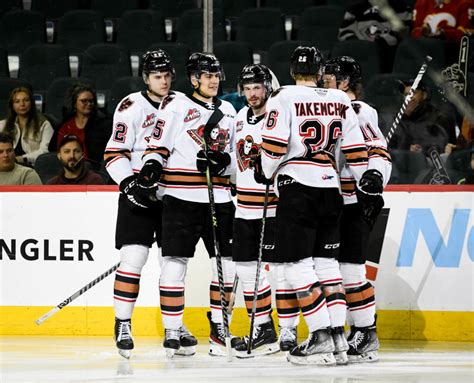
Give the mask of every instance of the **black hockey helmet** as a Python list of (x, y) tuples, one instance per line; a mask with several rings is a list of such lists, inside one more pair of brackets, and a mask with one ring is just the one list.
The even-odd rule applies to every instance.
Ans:
[(207, 53), (195, 52), (190, 55), (186, 63), (186, 72), (188, 76), (195, 75), (198, 81), (202, 73), (221, 73), (221, 80), (225, 80), (225, 75), (222, 67), (219, 61), (215, 55), (211, 53)]
[(146, 76), (151, 73), (161, 72), (165, 72), (167, 71), (171, 72), (173, 79), (175, 76), (175, 70), (169, 55), (164, 51), (159, 49), (152, 51), (148, 51), (142, 55), (142, 66), (141, 70), (143, 75)]
[(244, 85), (249, 84), (261, 83), (264, 85), (266, 92), (268, 98), (273, 91), (272, 83), (273, 77), (271, 72), (268, 67), (262, 64), (252, 64), (244, 66), (241, 72), (238, 79), (238, 86), (239, 94), (242, 94)]
[(304, 46), (298, 46), (294, 51), (291, 56), (290, 61), (290, 73), (293, 78), (296, 74), (307, 75), (311, 75), (315, 76), (320, 71), (323, 60), (323, 57), (321, 53), (318, 49), (314, 47)]
[(352, 88), (359, 82), (360, 82), (362, 77), (362, 73), (361, 68), (359, 64), (356, 60), (349, 56), (339, 56), (331, 59), (327, 61), (324, 67), (324, 74), (328, 74), (336, 76), (336, 82), (338, 83), (347, 79), (349, 80), (349, 87)]

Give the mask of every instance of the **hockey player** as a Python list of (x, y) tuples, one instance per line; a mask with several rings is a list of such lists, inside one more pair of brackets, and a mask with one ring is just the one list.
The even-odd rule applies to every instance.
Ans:
[[(266, 178), (275, 178), (276, 189), (279, 199), (276, 215), (276, 259), (284, 264), (286, 278), (296, 292), (299, 305), (310, 331), (308, 339), (300, 345), (292, 349), (287, 356), (289, 361), (296, 364), (335, 364), (335, 346), (330, 328), (331, 320), (324, 294), (319, 280), (337, 283), (342, 281), (337, 260), (339, 244), (339, 220), (342, 204), (338, 178), (335, 166), (335, 148), (339, 143), (350, 167), (358, 180), (367, 165), (367, 153), (364, 141), (348, 96), (337, 90), (320, 89), (315, 86), (320, 76), (322, 55), (315, 47), (297, 47), (291, 57), (290, 71), (297, 85), (283, 87), (273, 93), (267, 104), (267, 115), (262, 136), (262, 168)], [(344, 337), (337, 333), (339, 339)]]
[(360, 129), (364, 137), (368, 152), (368, 169), (364, 172), (357, 189), (355, 176), (344, 159), (340, 158), (339, 166), (344, 203), (341, 221), (341, 243), (339, 259), (349, 312), (354, 325), (349, 336), (349, 345), (348, 356), (349, 362), (357, 362), (376, 361), (378, 357), (379, 342), (377, 338), (375, 324), (375, 303), (374, 288), (366, 278), (365, 262), (367, 257), (369, 234), (374, 223), (383, 206), (382, 192), (390, 177), (391, 169), (391, 159), (387, 149), (386, 141), (378, 126), (378, 118), (376, 110), (358, 99), (362, 90), (360, 65), (352, 58), (347, 56), (332, 58), (325, 64), (323, 79), (325, 87), (344, 91), (352, 101), (352, 106), (357, 115)]
[[(255, 181), (254, 174), (255, 161), (260, 154), (261, 136), (261, 130), (265, 115), (265, 103), (273, 91), (272, 80), (275, 82), (270, 70), (262, 64), (252, 64), (244, 67), (239, 76), (238, 88), (240, 94), (245, 96), (248, 105), (240, 110), (235, 119), (235, 134), (237, 166), (236, 178), (237, 204), (233, 230), (233, 244), (232, 249), (233, 259), (236, 264), (236, 272), (242, 284), (247, 312), (251, 316), (254, 291), (257, 270), (263, 210), (265, 195), (265, 187)], [(278, 341), (271, 316), (271, 287), (262, 269), (259, 274), (259, 282), (253, 333), (252, 338), (252, 353), (247, 355), (248, 338), (236, 345), (237, 356), (242, 358), (273, 353), (279, 351)], [(277, 198), (270, 186), (268, 198), (264, 241), (262, 251), (262, 261), (270, 262), (274, 247), (274, 220)], [(276, 84), (275, 89), (280, 86)]]
[(207, 53), (194, 53), (187, 59), (186, 72), (194, 91), (192, 95), (169, 96), (162, 101), (157, 118), (159, 122), (155, 127), (143, 159), (144, 164), (140, 174), (145, 186), (153, 180), (158, 180), (163, 194), (162, 271), (160, 279), (160, 302), (165, 335), (164, 346), (169, 357), (180, 349), (179, 335), (184, 311), (185, 297), (185, 277), (188, 260), (193, 257), (198, 240), (202, 238), (209, 254), (212, 258), (213, 276), (210, 288), (211, 316), (210, 355), (225, 355), (225, 333), (213, 243), (209, 198), (205, 172), (208, 166), (211, 172), (217, 218), (217, 236), (222, 258), (225, 287), (229, 299), (235, 275), (235, 268), (231, 258), (232, 224), (235, 210), (231, 200), (229, 176), (235, 169), (235, 161), (232, 157), (234, 136), (233, 129), (235, 110), (230, 103), (218, 100), (216, 96), (224, 73), (220, 63), (214, 55)]
[[(170, 93), (170, 88), (175, 71), (168, 54), (161, 50), (146, 52), (142, 58), (142, 76), (148, 90), (130, 94), (120, 101), (114, 113), (113, 132), (105, 151), (106, 168), (113, 180), (119, 185), (120, 191), (116, 232), (116, 248), (120, 250), (120, 265), (116, 272), (114, 289), (115, 331), (116, 346), (122, 356), (129, 358), (134, 345), (131, 329), (131, 319), (135, 303), (138, 296), (141, 271), (147, 260), (149, 249), (155, 241), (161, 246), (161, 219), (162, 203), (156, 200), (156, 188), (152, 187), (144, 189), (137, 184), (137, 175), (141, 168), (141, 159), (154, 128), (158, 124), (157, 111), (164, 97)], [(197, 341), (183, 326), (180, 331), (182, 347), (192, 354)]]

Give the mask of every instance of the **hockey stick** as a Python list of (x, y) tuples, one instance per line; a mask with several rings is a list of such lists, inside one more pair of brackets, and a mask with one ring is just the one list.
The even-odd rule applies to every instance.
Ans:
[(386, 139), (387, 145), (391, 139), (394, 133), (398, 126), (407, 106), (413, 97), (414, 93), (418, 86), (428, 66), (428, 64), (433, 58), (429, 56), (426, 56), (425, 60), (422, 65), (412, 85), (408, 94), (405, 98), (403, 103), (395, 118), (393, 123), (387, 135)]
[(250, 330), (248, 343), (247, 348), (247, 354), (251, 354), (252, 345), (253, 341), (253, 333), (254, 325), (256, 310), (256, 306), (258, 294), (259, 280), (260, 276), (260, 272), (262, 261), (264, 234), (266, 218), (270, 185), (267, 183), (265, 191), (264, 203), (262, 220), (262, 224), (260, 236), (259, 249), (257, 264), (256, 276), (254, 288), (254, 292), (252, 304), (252, 309), (250, 323)]
[(239, 279), (238, 275), (235, 275), (234, 282), (232, 290), (227, 307), (227, 314), (230, 315), (232, 314), (233, 309), (235, 302), (236, 297), (236, 293), (238, 286)]
[(120, 262), (115, 265), (86, 285), (52, 309), (34, 322), (38, 325), (40, 325), (46, 320), (52, 316), (57, 312), (66, 306), (91, 288), (111, 274), (120, 266)]
[(228, 361), (232, 360), (231, 340), (230, 335), (227, 304), (225, 300), (225, 293), (222, 262), (222, 258), (217, 237), (217, 217), (215, 205), (213, 186), (209, 166), (206, 167), (206, 178), (208, 190), (212, 224), (212, 231), (217, 268), (218, 279), (221, 302), (221, 306), (225, 333), (225, 341)]

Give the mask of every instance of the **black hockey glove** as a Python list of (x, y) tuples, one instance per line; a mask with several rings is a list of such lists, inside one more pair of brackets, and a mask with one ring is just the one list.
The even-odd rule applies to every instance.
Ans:
[(382, 194), (383, 190), (383, 177), (380, 171), (373, 169), (367, 169), (363, 174), (359, 182), (359, 189), (364, 193), (373, 195), (376, 194)]
[(147, 160), (143, 166), (137, 178), (137, 181), (140, 187), (144, 189), (153, 189), (157, 190), (158, 186), (158, 182), (161, 176), (162, 172), (162, 166), (159, 161), (155, 160)]
[(272, 185), (273, 183), (273, 179), (270, 179), (266, 178), (263, 172), (261, 161), (261, 156), (259, 153), (259, 155), (255, 157), (253, 164), (254, 168), (254, 178), (257, 183), (267, 185)]
[(144, 189), (139, 186), (137, 180), (137, 176), (133, 175), (126, 178), (120, 182), (119, 189), (127, 198), (129, 206), (132, 210), (141, 209), (145, 209), (150, 207), (151, 202), (149, 189)]
[(223, 175), (227, 167), (231, 162), (231, 158), (229, 154), (225, 152), (210, 150), (205, 151), (201, 149), (197, 154), (196, 164), (197, 168), (200, 172), (205, 173), (208, 166), (212, 175)]
[(372, 229), (384, 205), (384, 201), (382, 196), (383, 188), (383, 176), (378, 170), (370, 169), (365, 171), (359, 182), (359, 186), (356, 190), (356, 195), (362, 210), (362, 218), (369, 226)]

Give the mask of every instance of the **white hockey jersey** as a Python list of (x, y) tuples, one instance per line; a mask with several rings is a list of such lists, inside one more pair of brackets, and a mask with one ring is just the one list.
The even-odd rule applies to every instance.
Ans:
[[(236, 177), (237, 195), (237, 206), (235, 214), (236, 218), (251, 219), (261, 219), (263, 215), (263, 210), (265, 194), (265, 186), (256, 182), (254, 178), (254, 160), (259, 155), (261, 148), (261, 132), (264, 122), (265, 115), (257, 116), (254, 115), (252, 108), (245, 107), (240, 110), (235, 119), (235, 153), (237, 161)], [(272, 186), (270, 186), (267, 208), (267, 217), (272, 217), (276, 216), (277, 197), (274, 192)]]
[(159, 186), (161, 195), (170, 195), (183, 200), (204, 203), (209, 201), (206, 178), (204, 174), (198, 171), (196, 165), (197, 153), (204, 148), (203, 135), (204, 128), (216, 106), (222, 111), (224, 116), (210, 134), (211, 138), (210, 149), (230, 152), (232, 160), (223, 176), (212, 177), (215, 202), (222, 203), (231, 201), (229, 175), (235, 172), (236, 161), (234, 154), (234, 119), (236, 112), (232, 105), (228, 102), (215, 99), (213, 103), (205, 103), (191, 96), (185, 95), (170, 95), (162, 101), (153, 133), (143, 159), (143, 163), (150, 159), (157, 159), (164, 167)]
[[(392, 166), (390, 154), (388, 153), (386, 141), (378, 125), (378, 116), (376, 110), (364, 102), (358, 101), (352, 101), (352, 106), (357, 116), (359, 122), (359, 126), (363, 135), (368, 151), (368, 169), (376, 169), (382, 173), (385, 187), (390, 177)], [(343, 155), (338, 155), (338, 166), (340, 173), (342, 193), (344, 200), (344, 204), (352, 204), (357, 202), (356, 191), (356, 182), (352, 172)]]
[(113, 132), (106, 146), (104, 158), (106, 162), (106, 169), (114, 181), (118, 184), (127, 177), (139, 172), (142, 166), (142, 158), (153, 130), (157, 122), (157, 114), (160, 103), (152, 101), (144, 91), (130, 94), (121, 100), (115, 111), (113, 121)]
[(357, 181), (367, 167), (367, 152), (364, 139), (358, 125), (358, 121), (348, 96), (340, 90), (318, 88), (298, 85), (282, 87), (273, 93), (266, 106), (267, 114), (262, 136), (262, 164), (265, 175), (269, 178), (275, 174), (285, 174), (290, 176), (300, 183), (311, 187), (328, 188), (340, 188), (339, 177), (336, 169), (335, 148), (339, 142), (348, 164)]

